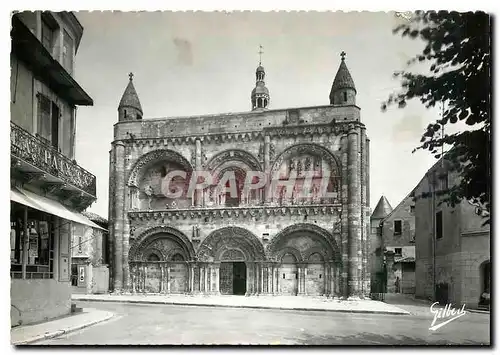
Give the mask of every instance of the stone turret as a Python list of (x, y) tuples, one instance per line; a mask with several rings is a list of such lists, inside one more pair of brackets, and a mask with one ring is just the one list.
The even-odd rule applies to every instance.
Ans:
[(341, 63), (338, 70), (334, 80), (332, 86), (329, 98), (331, 105), (356, 105), (356, 90), (354, 82), (348, 69), (345, 63), (345, 52), (341, 52)]
[(123, 94), (118, 107), (119, 122), (126, 121), (141, 120), (143, 116), (143, 111), (139, 99), (138, 95), (133, 84), (133, 75), (131, 72), (129, 75), (129, 82)]

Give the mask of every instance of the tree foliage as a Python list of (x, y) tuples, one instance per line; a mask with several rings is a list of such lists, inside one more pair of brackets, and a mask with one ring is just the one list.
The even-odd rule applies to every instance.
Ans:
[[(441, 158), (440, 152), (443, 145), (450, 145), (451, 149), (445, 154), (452, 167), (461, 177), (460, 183), (450, 187), (444, 200), (453, 206), (465, 198), (490, 212), (491, 160), (491, 140), (490, 136), (491, 116), (490, 91), (491, 83), (490, 65), (491, 61), (490, 30), (490, 16), (483, 12), (470, 12), (464, 13), (443, 11), (419, 12), (413, 14), (411, 19), (395, 28), (393, 32), (404, 37), (423, 40), (425, 47), (422, 53), (409, 60), (407, 70), (395, 72), (394, 77), (401, 79), (401, 90), (390, 95), (387, 101), (382, 104), (383, 112), (391, 105), (396, 105), (400, 108), (405, 108), (407, 100), (418, 99), (428, 108), (443, 104), (445, 108), (442, 116), (428, 126), (423, 134), (419, 145), (415, 150), (427, 150), (437, 158)], [(465, 122), (467, 128), (452, 134), (442, 134), (442, 127), (454, 124), (460, 121)], [(418, 62), (428, 66), (429, 74), (417, 74), (410, 71), (411, 66)], [(490, 222), (488, 217), (485, 223)]]

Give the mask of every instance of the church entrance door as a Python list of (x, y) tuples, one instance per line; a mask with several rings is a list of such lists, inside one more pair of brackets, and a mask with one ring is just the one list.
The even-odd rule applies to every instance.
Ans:
[(219, 289), (222, 294), (237, 295), (245, 295), (246, 291), (246, 266), (244, 262), (222, 262), (220, 268), (220, 282)]
[(246, 266), (244, 262), (234, 262), (233, 265), (233, 294), (236, 295), (245, 295), (246, 291)]

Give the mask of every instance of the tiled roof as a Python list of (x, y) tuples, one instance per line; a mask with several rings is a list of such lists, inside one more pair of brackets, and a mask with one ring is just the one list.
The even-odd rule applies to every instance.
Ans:
[(382, 196), (376, 206), (371, 216), (372, 220), (374, 218), (380, 219), (384, 218), (389, 214), (391, 213), (393, 209), (392, 207), (385, 196)]

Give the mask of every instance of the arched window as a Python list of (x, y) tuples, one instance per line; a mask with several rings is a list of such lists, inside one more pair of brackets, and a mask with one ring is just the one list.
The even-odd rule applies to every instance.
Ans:
[(148, 261), (160, 261), (160, 258), (155, 253), (151, 253), (148, 257)]
[(183, 256), (180, 254), (179, 253), (175, 254), (172, 258), (172, 261), (178, 261), (176, 262), (185, 261)]

